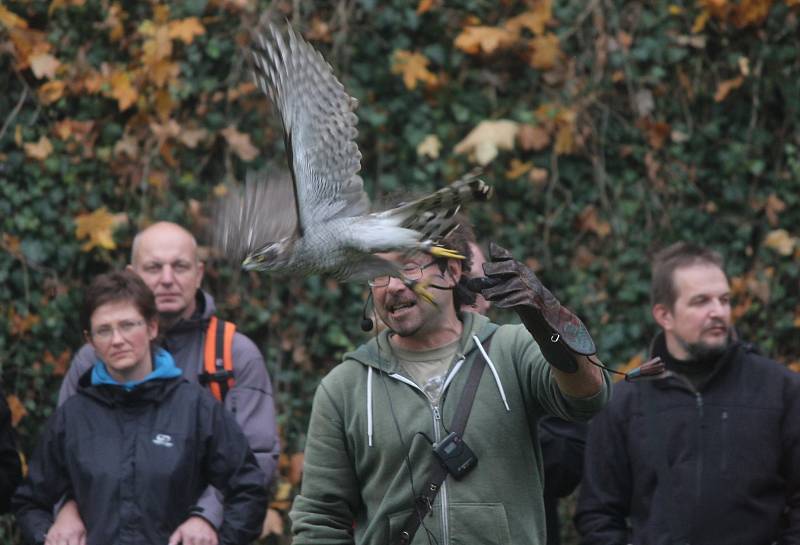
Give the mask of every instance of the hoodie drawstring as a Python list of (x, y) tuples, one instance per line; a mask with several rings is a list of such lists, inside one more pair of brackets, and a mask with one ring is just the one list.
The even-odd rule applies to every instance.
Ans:
[(373, 370), (371, 366), (368, 366), (367, 396), (367, 424), (368, 428), (367, 432), (368, 438), (368, 446), (373, 447), (373, 423), (372, 400), (372, 382)]
[(503, 402), (507, 412), (510, 412), (510, 408), (507, 402), (506, 394), (505, 393), (498, 374), (494, 365), (477, 336), (473, 334), (473, 339), (492, 373)]

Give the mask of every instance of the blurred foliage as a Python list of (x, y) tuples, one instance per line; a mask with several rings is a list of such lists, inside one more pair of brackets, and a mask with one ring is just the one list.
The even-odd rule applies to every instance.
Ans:
[[(83, 341), (76, 318), (82, 287), (94, 274), (126, 264), (134, 231), (158, 219), (179, 221), (207, 242), (211, 203), (250, 169), (284, 165), (281, 129), (267, 100), (249, 83), (249, 34), (267, 19), (288, 20), (323, 52), (351, 94), (359, 100), (361, 168), (367, 189), (377, 201), (400, 190), (429, 191), (457, 178), (477, 162), (497, 191), (493, 203), (470, 211), (481, 239), (498, 241), (531, 264), (551, 289), (590, 324), (604, 360), (616, 366), (636, 364), (654, 332), (648, 309), (648, 258), (657, 248), (682, 238), (716, 247), (728, 257), (738, 329), (771, 356), (795, 368), (800, 367), (800, 232), (800, 0), (699, 0), (638, 2), (615, 0), (516, 1), (368, 0), (315, 1), (197, 0), (186, 1), (24, 0), (0, 3), (0, 213), (0, 371), (16, 416), (23, 450), (29, 454), (38, 431), (54, 407), (58, 387), (72, 354)], [(286, 453), (276, 506), (287, 510), (297, 477), (304, 432), (312, 393), (322, 375), (364, 337), (358, 327), (366, 289), (322, 279), (272, 278), (241, 273), (204, 247), (208, 260), (206, 286), (216, 295), (220, 310), (263, 348), (275, 386)], [(15, 542), (8, 520), (0, 522), (0, 540)]]

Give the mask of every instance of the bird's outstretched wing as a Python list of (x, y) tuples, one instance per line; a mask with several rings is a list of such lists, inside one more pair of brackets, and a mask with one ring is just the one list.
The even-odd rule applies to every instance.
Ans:
[(349, 95), (333, 73), (333, 69), (315, 49), (289, 26), (286, 36), (271, 23), (266, 32), (257, 36), (253, 45), (254, 75), (257, 86), (270, 97), (282, 120), (286, 147), (296, 200), (299, 235), (311, 225), (337, 217), (362, 215), (369, 209), (369, 200), (363, 189), (363, 183), (359, 175), (361, 155), (355, 142), (357, 118), (354, 112), (358, 102)]
[(401, 219), (399, 226), (417, 231), (421, 234), (420, 241), (438, 241), (446, 237), (456, 224), (456, 216), (462, 205), (475, 201), (485, 201), (490, 199), (493, 194), (493, 188), (478, 178), (476, 173), (471, 173), (466, 176), (433, 193), (406, 203), (402, 203), (397, 206), (374, 215), (378, 217), (393, 217)]
[(249, 172), (244, 187), (231, 187), (223, 198), (218, 202), (214, 211), (214, 245), (231, 261), (240, 262), (248, 255), (269, 243), (291, 236), (296, 228), (297, 219), (294, 204), (294, 197), (291, 178), (288, 172), (283, 171), (276, 174), (268, 175), (264, 172)]

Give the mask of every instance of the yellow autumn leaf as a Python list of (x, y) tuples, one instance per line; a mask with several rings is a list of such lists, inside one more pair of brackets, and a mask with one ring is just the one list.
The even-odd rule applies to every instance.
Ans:
[(681, 15), (685, 11), (683, 7), (678, 5), (673, 4), (669, 4), (668, 11), (670, 15)]
[(491, 121), (487, 120), (480, 123), (460, 142), (454, 147), (454, 152), (458, 154), (469, 154), (472, 160), (481, 165), (485, 165), (491, 162), (498, 154), (500, 150), (510, 150), (514, 148), (515, 137), (519, 129), (517, 122), (509, 120), (499, 120)]
[(0, 4), (0, 21), (7, 29), (16, 29), (14, 28), (25, 29), (29, 27), (26, 20), (20, 17), (11, 11), (7, 9), (4, 5)]
[(456, 38), (454, 42), (455, 46), (468, 54), (475, 55), (480, 53), (491, 54), (500, 49), (507, 49), (516, 43), (518, 39), (517, 34), (505, 28), (485, 26), (471, 26), (465, 28)]
[(168, 22), (169, 36), (172, 39), (177, 39), (187, 44), (191, 44), (195, 37), (202, 35), (206, 32), (204, 27), (197, 17), (189, 17), (187, 18)]
[(416, 149), (416, 152), (419, 157), (427, 157), (431, 159), (438, 159), (442, 145), (442, 144), (438, 137), (433, 134), (429, 134), (419, 143)]
[(534, 9), (527, 11), (508, 20), (503, 26), (515, 34), (519, 34), (523, 28), (527, 29), (535, 35), (540, 35), (544, 33), (547, 23), (552, 20), (552, 0), (541, 0), (534, 3)]
[(695, 34), (699, 33), (703, 31), (710, 17), (710, 11), (704, 9), (696, 18), (694, 22), (692, 27), (691, 32)]
[(396, 50), (393, 55), (391, 70), (393, 74), (402, 75), (403, 81), (407, 89), (412, 90), (416, 88), (418, 81), (422, 81), (429, 87), (438, 84), (438, 77), (428, 69), (429, 59), (420, 53), (401, 50)]
[(251, 161), (258, 156), (258, 151), (252, 143), (249, 135), (238, 131), (235, 127), (231, 126), (219, 131), (225, 138), (231, 148), (243, 161), (247, 162)]
[(17, 427), (22, 418), (27, 415), (27, 411), (18, 397), (14, 394), (10, 394), (6, 396), (6, 401), (9, 407), (11, 414), (11, 422), (13, 427)]
[(510, 180), (516, 179), (524, 175), (530, 171), (533, 167), (533, 163), (529, 161), (527, 162), (523, 162), (515, 158), (511, 160), (508, 170), (505, 173), (505, 177)]
[(24, 151), (27, 157), (41, 161), (47, 158), (53, 152), (53, 147), (47, 136), (42, 136), (37, 142), (24, 144)]
[(29, 61), (31, 69), (35, 77), (39, 79), (46, 77), (49, 79), (54, 79), (56, 71), (60, 65), (60, 62), (52, 55), (48, 53), (37, 53), (29, 57)]
[(797, 239), (789, 235), (789, 233), (784, 229), (779, 229), (768, 232), (763, 244), (767, 247), (784, 256), (788, 256), (792, 254), (797, 241)]
[(740, 75), (735, 78), (727, 80), (720, 82), (715, 93), (714, 98), (715, 102), (720, 102), (724, 100), (730, 93), (732, 91), (738, 88), (742, 85), (744, 81), (744, 77)]
[(75, 235), (78, 240), (89, 239), (82, 245), (81, 250), (85, 252), (89, 252), (95, 247), (99, 247), (111, 250), (117, 248), (113, 238), (113, 232), (114, 228), (127, 222), (127, 216), (125, 213), (111, 214), (105, 206), (90, 213), (82, 214), (75, 217), (76, 226)]
[(541, 70), (550, 70), (554, 66), (561, 56), (560, 44), (557, 36), (551, 32), (540, 36), (535, 36), (530, 42), (532, 53), (530, 59), (530, 65), (534, 68)]
[(58, 80), (52, 80), (42, 85), (38, 90), (38, 94), (41, 101), (46, 105), (52, 104), (60, 99), (63, 95), (65, 88), (65, 82)]
[(577, 113), (573, 110), (568, 108), (561, 108), (558, 112), (555, 119), (557, 128), (556, 139), (554, 146), (554, 150), (557, 155), (562, 155), (572, 153), (576, 150), (575, 138)]
[(138, 98), (138, 93), (132, 84), (128, 72), (118, 71), (111, 75), (109, 82), (111, 86), (111, 94), (112, 98), (117, 99), (119, 110), (124, 111), (134, 104)]

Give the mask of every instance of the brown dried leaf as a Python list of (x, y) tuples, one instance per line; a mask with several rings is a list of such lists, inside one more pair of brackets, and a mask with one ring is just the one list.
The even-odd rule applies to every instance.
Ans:
[(117, 71), (111, 75), (109, 81), (111, 88), (111, 97), (117, 100), (119, 110), (124, 111), (134, 104), (138, 98), (138, 93), (132, 84), (129, 73), (122, 71)]
[(64, 376), (68, 368), (72, 354), (70, 350), (64, 350), (57, 358), (48, 350), (46, 350), (43, 357), (44, 363), (51, 365), (53, 368), (53, 374), (56, 376)]
[(37, 142), (24, 144), (24, 152), (27, 157), (41, 161), (45, 160), (53, 151), (53, 147), (47, 136), (42, 136)]
[(553, 20), (552, 15), (552, 0), (539, 0), (533, 3), (533, 9), (525, 12), (510, 19), (504, 25), (507, 29), (518, 35), (524, 27), (537, 36), (543, 34), (548, 23)]
[(49, 79), (54, 79), (56, 74), (56, 70), (60, 67), (61, 63), (58, 59), (49, 53), (38, 53), (29, 57), (30, 67), (35, 77), (39, 79), (46, 77)]
[(611, 233), (611, 227), (609, 223), (600, 219), (597, 209), (593, 205), (589, 205), (583, 209), (578, 218), (578, 226), (581, 231), (589, 231), (593, 232), (601, 238), (604, 238)]
[(776, 194), (772, 193), (768, 197), (764, 208), (768, 221), (773, 228), (779, 223), (778, 214), (786, 209), (786, 204)]
[(792, 254), (797, 240), (793, 237), (784, 229), (777, 229), (768, 233), (763, 243), (766, 247), (771, 249), (784, 256), (788, 256)]
[(508, 120), (498, 120), (492, 121), (486, 120), (481, 122), (460, 142), (454, 148), (455, 154), (469, 154), (475, 162), (481, 165), (486, 165), (494, 159), (500, 150), (510, 150), (514, 148), (514, 143), (518, 128), (518, 123)]
[(518, 38), (517, 34), (505, 28), (484, 26), (471, 26), (464, 29), (456, 38), (454, 42), (455, 46), (468, 54), (475, 55), (480, 53), (491, 54), (498, 50), (506, 49), (512, 46), (517, 42)]
[(715, 102), (721, 102), (728, 96), (730, 92), (738, 88), (742, 85), (744, 81), (744, 77), (740, 75), (735, 78), (727, 80), (720, 82), (715, 93), (714, 98)]
[(29, 27), (27, 21), (6, 8), (4, 5), (0, 4), (0, 21), (7, 29), (16, 29), (14, 28), (25, 29)]
[(100, 247), (108, 249), (115, 249), (116, 245), (113, 239), (113, 231), (115, 227), (128, 221), (126, 213), (113, 214), (109, 213), (106, 207), (102, 207), (92, 212), (75, 216), (76, 228), (75, 235), (78, 240), (89, 238), (81, 247), (82, 251), (86, 252), (90, 251), (95, 247)]
[(547, 33), (540, 36), (535, 36), (530, 42), (531, 49), (532, 51), (529, 62), (532, 67), (541, 70), (549, 70), (554, 67), (557, 61), (561, 58), (562, 54), (558, 37), (553, 33)]
[(186, 44), (191, 44), (195, 37), (205, 34), (205, 28), (197, 17), (190, 17), (183, 19), (170, 21), (168, 24), (168, 34), (171, 39), (177, 39)]
[(429, 59), (420, 53), (413, 52), (402, 50), (396, 50), (393, 56), (391, 70), (393, 74), (402, 75), (403, 81), (407, 89), (412, 90), (416, 88), (418, 81), (421, 81), (429, 87), (435, 86), (438, 82), (437, 76), (428, 69)]
[(19, 423), (28, 413), (21, 401), (15, 394), (10, 394), (5, 397), (11, 413), (11, 422), (13, 427), (17, 427)]
[(225, 138), (231, 148), (243, 161), (247, 162), (251, 161), (258, 156), (258, 149), (252, 143), (249, 135), (238, 131), (235, 127), (231, 126), (219, 131)]
[(39, 97), (43, 104), (48, 105), (54, 103), (62, 97), (65, 89), (65, 82), (58, 80), (54, 80), (46, 83), (41, 86), (38, 91)]
[(438, 137), (433, 134), (429, 134), (419, 143), (416, 149), (417, 156), (422, 157), (426, 157), (432, 159), (438, 159), (441, 150), (442, 144)]
[(529, 151), (529, 150), (540, 151), (546, 148), (551, 144), (551, 138), (549, 132), (541, 126), (526, 124), (521, 124), (517, 135), (517, 139), (522, 150)]
[(547, 169), (535, 167), (528, 173), (528, 178), (536, 187), (540, 187), (544, 186), (547, 182), (549, 177), (549, 173)]

